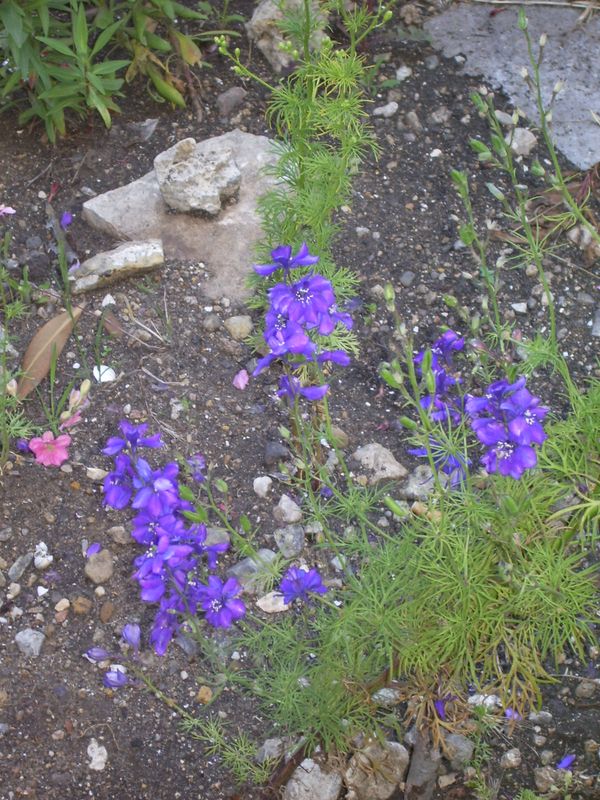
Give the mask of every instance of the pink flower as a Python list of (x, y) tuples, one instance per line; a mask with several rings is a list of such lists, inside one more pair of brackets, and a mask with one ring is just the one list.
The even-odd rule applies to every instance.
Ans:
[(59, 466), (68, 459), (68, 448), (71, 442), (71, 437), (65, 433), (55, 438), (51, 431), (47, 431), (40, 437), (33, 438), (29, 443), (29, 448), (34, 454), (36, 458), (36, 462), (46, 466)]
[(232, 382), (233, 386), (239, 390), (243, 391), (246, 387), (249, 381), (249, 376), (246, 370), (242, 368), (235, 376)]
[(16, 210), (10, 206), (6, 206), (0, 203), (0, 217), (8, 215), (16, 214)]

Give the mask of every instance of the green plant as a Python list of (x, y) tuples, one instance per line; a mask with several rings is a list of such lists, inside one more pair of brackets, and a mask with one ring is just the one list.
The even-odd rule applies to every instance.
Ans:
[[(26, 97), (29, 107), (20, 114), (19, 123), (24, 124), (35, 118), (42, 119), (49, 141), (66, 134), (68, 113), (81, 118), (93, 110), (99, 114), (108, 128), (111, 124), (111, 114), (119, 110), (115, 100), (120, 94), (124, 81), (130, 82), (138, 75), (144, 75), (159, 97), (177, 106), (185, 106), (184, 92), (186, 86), (193, 98), (194, 90), (189, 67), (201, 64), (201, 53), (194, 39), (205, 39), (220, 31), (183, 33), (179, 19), (201, 26), (210, 18), (210, 9), (196, 11), (172, 0), (96, 0), (90, 3), (79, 0), (0, 0), (0, 19), (4, 29), (0, 36), (0, 98), (4, 99), (3, 111), (20, 102), (22, 95)], [(176, 70), (168, 66), (174, 59), (180, 65)], [(115, 49), (119, 50), (121, 58), (110, 58)], [(179, 67), (183, 73), (183, 81), (177, 74)]]
[(260, 763), (256, 761), (257, 748), (255, 743), (242, 731), (232, 737), (227, 732), (222, 722), (214, 718), (201, 719), (187, 716), (181, 722), (182, 729), (194, 738), (203, 742), (206, 755), (217, 755), (222, 761), (224, 765), (234, 776), (238, 783), (242, 784), (249, 781), (257, 785), (265, 783), (269, 777), (275, 764), (276, 759), (266, 759)]

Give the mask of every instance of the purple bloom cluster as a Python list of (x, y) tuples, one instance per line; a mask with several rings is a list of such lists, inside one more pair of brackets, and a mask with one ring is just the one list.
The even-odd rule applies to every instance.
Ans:
[[(130, 504), (137, 512), (132, 524), (132, 538), (146, 549), (134, 562), (136, 568), (133, 577), (138, 581), (142, 601), (159, 604), (150, 639), (158, 654), (164, 654), (171, 639), (181, 627), (183, 617), (203, 612), (207, 621), (215, 627), (228, 627), (245, 614), (245, 605), (237, 597), (242, 587), (233, 578), (224, 583), (216, 576), (210, 575), (206, 584), (201, 579), (207, 569), (214, 569), (218, 555), (229, 547), (225, 543), (206, 545), (207, 531), (203, 524), (190, 524), (184, 515), (194, 507), (180, 496), (178, 477), (179, 467), (174, 461), (156, 470), (135, 451), (142, 447), (152, 448), (162, 446), (158, 436), (145, 437), (146, 425), (133, 426), (124, 420), (120, 425), (124, 438), (110, 438), (103, 452), (115, 458), (114, 469), (104, 480), (105, 504), (120, 510)], [(193, 457), (192, 468), (197, 471), (197, 481), (205, 462), (198, 454)], [(126, 640), (136, 648), (132, 632), (127, 631)]]
[[(259, 360), (253, 374), (257, 375), (278, 358), (293, 366), (306, 361), (320, 363), (331, 362), (346, 366), (350, 359), (345, 351), (323, 351), (310, 335), (315, 334), (321, 337), (330, 335), (339, 323), (350, 330), (353, 324), (351, 316), (347, 313), (338, 310), (334, 290), (329, 280), (312, 271), (292, 283), (289, 277), (291, 269), (315, 265), (319, 258), (310, 254), (304, 242), (298, 253), (294, 257), (290, 246), (281, 246), (272, 251), (273, 264), (257, 265), (254, 269), (261, 275), (269, 275), (278, 269), (283, 269), (285, 281), (274, 285), (268, 292), (269, 308), (266, 314), (264, 338), (269, 348), (269, 353)], [(301, 387), (292, 379), (281, 385), (279, 395), (294, 399), (300, 395), (312, 400), (321, 398), (327, 391), (327, 386)]]
[[(526, 380), (523, 376), (513, 383), (505, 379), (491, 383), (482, 397), (467, 395), (462, 399), (455, 390), (462, 379), (453, 373), (453, 355), (464, 348), (464, 339), (449, 329), (431, 347), (430, 369), (424, 370), (426, 351), (421, 352), (413, 359), (417, 369), (432, 391), (420, 401), (433, 420), (447, 425), (457, 425), (466, 417), (479, 442), (487, 448), (480, 460), (487, 472), (519, 479), (525, 470), (535, 467), (537, 463), (536, 445), (540, 445), (547, 437), (541, 422), (550, 410), (541, 405), (541, 400), (531, 394), (525, 386)], [(470, 460), (448, 452), (434, 437), (430, 437), (430, 447), (436, 469), (449, 476), (453, 488), (465, 480)], [(421, 447), (409, 451), (414, 455), (427, 456), (427, 448)]]
[[(452, 330), (448, 330), (434, 342), (431, 348), (431, 370), (434, 380), (433, 392), (421, 398), (421, 405), (429, 412), (431, 419), (437, 422), (451, 422), (457, 425), (460, 420), (462, 411), (460, 401), (452, 393), (453, 389), (460, 380), (451, 373), (453, 367), (452, 358), (454, 353), (462, 350), (465, 344), (464, 339)], [(420, 375), (422, 375), (422, 366), (425, 356), (424, 350), (415, 357), (414, 362)]]
[(283, 595), (283, 600), (286, 605), (291, 603), (297, 599), (306, 600), (309, 594), (324, 594), (329, 590), (324, 586), (320, 575), (316, 569), (305, 570), (297, 567), (291, 567), (286, 573), (280, 585), (280, 591)]
[(471, 426), (479, 440), (487, 449), (480, 461), (489, 473), (498, 472), (502, 475), (519, 479), (525, 470), (535, 467), (538, 458), (533, 446), (543, 443), (547, 436), (542, 427), (542, 421), (548, 412), (548, 408), (540, 405), (541, 400), (530, 393), (525, 387), (526, 377), (522, 377), (512, 384), (505, 380), (494, 382), (487, 389), (483, 397), (468, 396), (465, 405), (466, 410), (471, 418)]

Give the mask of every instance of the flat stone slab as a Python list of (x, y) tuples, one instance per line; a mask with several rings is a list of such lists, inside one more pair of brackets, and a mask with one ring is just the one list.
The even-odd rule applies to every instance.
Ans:
[[(554, 103), (552, 129), (555, 144), (568, 159), (580, 169), (588, 169), (600, 160), (600, 126), (594, 121), (591, 111), (600, 116), (600, 15), (594, 15), (585, 23), (577, 24), (583, 9), (529, 5), (524, 3), (529, 23), (529, 28), (536, 55), (540, 35), (545, 32), (548, 37), (541, 66), (542, 92), (545, 104), (549, 102), (554, 85), (559, 79), (566, 85)], [(527, 67), (531, 73), (525, 38), (518, 26), (518, 7), (466, 3), (454, 5), (426, 23), (425, 28), (431, 36), (433, 45), (449, 58), (461, 55), (465, 57), (464, 72), (474, 76), (482, 76), (496, 88), (501, 87), (514, 104), (537, 124), (539, 119), (533, 95), (519, 72), (522, 67)], [(490, 17), (490, 11), (499, 9), (503, 11)]]
[(261, 222), (256, 209), (257, 199), (274, 185), (274, 179), (263, 172), (265, 167), (277, 161), (277, 156), (270, 140), (266, 137), (250, 134), (237, 129), (210, 140), (230, 147), (242, 176), (237, 202), (224, 208), (216, 219), (184, 213), (172, 213), (163, 199), (154, 170), (128, 185), (113, 190), (86, 201), (83, 206), (83, 218), (93, 227), (118, 239), (146, 240), (162, 239), (165, 258), (170, 260), (202, 262), (211, 276), (203, 286), (204, 293), (212, 300), (226, 296), (234, 302), (242, 302), (251, 294), (245, 283), (255, 261), (253, 247), (262, 236)]

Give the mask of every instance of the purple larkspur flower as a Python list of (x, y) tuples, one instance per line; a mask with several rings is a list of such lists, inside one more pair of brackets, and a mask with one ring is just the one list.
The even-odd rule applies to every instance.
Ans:
[(174, 537), (185, 532), (185, 528), (183, 520), (179, 517), (175, 516), (171, 511), (157, 516), (151, 513), (144, 507), (133, 520), (132, 538), (140, 544), (148, 546), (156, 543), (161, 536), (165, 536)]
[(530, 393), (524, 386), (514, 392), (508, 399), (501, 403), (500, 408), (508, 417), (508, 428), (512, 439), (520, 445), (541, 444), (548, 437), (542, 427), (541, 422), (549, 411), (547, 407), (540, 406), (541, 400)]
[(205, 481), (205, 476), (203, 473), (206, 467), (206, 461), (204, 456), (200, 453), (196, 453), (187, 459), (187, 463), (190, 468), (192, 477), (196, 482), (201, 483)]
[(125, 454), (120, 454), (116, 456), (114, 465), (115, 469), (105, 477), (103, 482), (104, 496), (104, 503), (116, 509), (122, 509), (128, 504), (133, 494), (133, 478), (134, 474), (131, 460), (129, 456)]
[(129, 683), (129, 679), (126, 673), (122, 669), (118, 669), (114, 666), (104, 674), (103, 683), (107, 688), (121, 688)]
[(517, 721), (522, 719), (521, 714), (512, 708), (505, 708), (504, 715), (507, 719), (509, 719)]
[(568, 770), (576, 759), (576, 754), (568, 754), (563, 757), (556, 765), (556, 769), (561, 770)]
[(447, 366), (452, 366), (452, 356), (454, 352), (462, 351), (464, 349), (465, 341), (459, 334), (450, 329), (442, 334), (433, 344), (431, 349), (434, 356), (440, 356)]
[(322, 399), (329, 390), (329, 384), (325, 384), (318, 386), (310, 386), (304, 387), (298, 378), (284, 375), (280, 379), (278, 391), (276, 393), (279, 398), (284, 398), (293, 403), (300, 395), (311, 401), (316, 401)]
[(456, 696), (451, 694), (447, 694), (442, 697), (435, 700), (434, 705), (437, 715), (442, 721), (446, 721), (447, 717), (446, 712), (446, 704), (456, 699)]
[(229, 578), (224, 584), (217, 576), (211, 575), (208, 579), (208, 585), (198, 587), (197, 592), (201, 606), (205, 613), (206, 620), (215, 627), (228, 628), (246, 613), (245, 605), (237, 596), (241, 590), (241, 586), (235, 578)]
[(505, 379), (494, 382), (488, 386), (483, 397), (479, 397), (468, 395), (465, 404), (465, 408), (468, 414), (472, 416), (477, 416), (482, 413), (486, 413), (501, 418), (501, 412), (500, 405), (511, 392), (519, 390), (524, 386), (526, 381), (525, 377), (521, 377), (512, 384)]
[(269, 298), (271, 307), (275, 312), (283, 315), (291, 321), (309, 328), (317, 327), (321, 334), (321, 327), (328, 328), (329, 307), (335, 307), (336, 300), (331, 282), (318, 274), (310, 274), (291, 285), (282, 283), (275, 285), (269, 292)]
[(150, 641), (154, 648), (157, 655), (164, 655), (172, 638), (179, 630), (182, 624), (179, 618), (179, 614), (181, 611), (181, 603), (180, 598), (176, 595), (172, 595), (162, 600), (160, 610), (156, 615), (150, 635)]
[(147, 422), (139, 425), (133, 425), (126, 420), (122, 420), (119, 424), (119, 426), (124, 435), (123, 437), (113, 437), (109, 438), (104, 449), (102, 450), (103, 454), (110, 456), (116, 455), (125, 449), (129, 449), (133, 454), (138, 447), (155, 448), (161, 447), (163, 444), (159, 433), (148, 436), (144, 436), (148, 426)]
[(141, 630), (139, 625), (131, 623), (127, 623), (123, 628), (122, 633), (122, 637), (125, 642), (133, 648), (136, 653), (139, 651), (141, 636)]
[(307, 600), (309, 594), (324, 594), (329, 590), (323, 585), (321, 576), (316, 569), (305, 570), (293, 566), (289, 568), (280, 584), (279, 590), (283, 595), (283, 600), (286, 605), (291, 603), (297, 599)]
[(73, 221), (73, 216), (70, 212), (66, 211), (61, 215), (60, 222), (60, 226), (62, 230), (66, 231)]
[[(429, 444), (433, 461), (436, 471), (444, 473), (450, 478), (450, 484), (452, 488), (461, 485), (466, 479), (468, 469), (471, 465), (471, 460), (464, 456), (459, 456), (449, 451), (447, 447), (431, 436), (429, 438)], [(423, 447), (413, 448), (408, 450), (410, 454), (420, 457), (428, 457), (428, 449), (424, 446)]]
[(520, 445), (504, 439), (489, 448), (481, 458), (481, 462), (488, 473), (498, 472), (504, 476), (509, 476), (517, 480), (522, 476), (523, 472), (536, 466), (537, 462), (537, 454), (532, 446)]
[(286, 276), (292, 268), (311, 266), (315, 264), (319, 261), (319, 257), (311, 255), (305, 242), (304, 242), (295, 256), (292, 256), (292, 247), (288, 245), (283, 245), (278, 247), (271, 251), (272, 263), (268, 264), (255, 265), (254, 270), (260, 275), (265, 277), (270, 275), (278, 269), (283, 269)]
[(93, 662), (96, 663), (106, 660), (110, 657), (108, 651), (102, 648), (98, 647), (93, 647), (88, 649), (84, 655), (84, 657)]
[(329, 350), (319, 353), (316, 357), (316, 361), (319, 363), (334, 363), (340, 366), (348, 366), (351, 361), (350, 356), (345, 351), (339, 350)]
[(85, 557), (88, 558), (97, 553), (102, 549), (102, 545), (98, 542), (94, 542), (88, 546), (85, 553)]
[(170, 462), (161, 469), (153, 470), (146, 460), (139, 457), (135, 465), (136, 475), (133, 479), (133, 484), (137, 491), (131, 506), (136, 509), (146, 508), (150, 513), (156, 516), (167, 513), (177, 507), (180, 502), (177, 479), (179, 468), (175, 462)]

